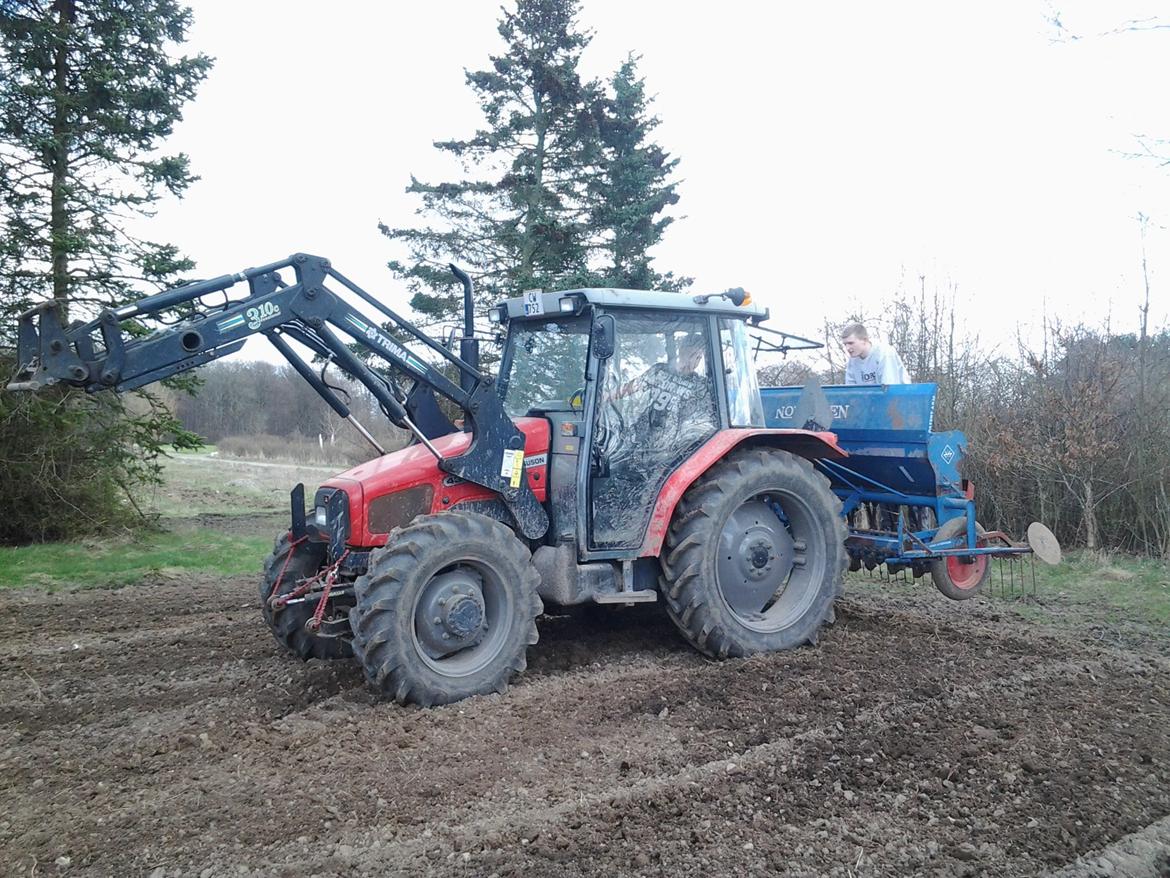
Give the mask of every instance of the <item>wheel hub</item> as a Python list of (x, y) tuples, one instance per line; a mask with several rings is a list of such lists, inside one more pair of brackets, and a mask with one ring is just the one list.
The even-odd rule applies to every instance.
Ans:
[(738, 508), (728, 520), (721, 533), (717, 570), (719, 586), (726, 601), (735, 612), (750, 615), (761, 611), (786, 581), (792, 569), (796, 553), (793, 538), (775, 510), (762, 500), (750, 500)]
[(477, 644), (488, 630), (480, 577), (468, 569), (460, 569), (436, 577), (429, 582), (419, 600), (415, 614), (415, 627), (419, 642), (432, 658), (440, 658)]
[(745, 549), (745, 553), (748, 557), (748, 564), (746, 572), (749, 578), (758, 579), (765, 577), (770, 570), (770, 564), (776, 558), (771, 543), (764, 539), (758, 539)]
[(465, 638), (472, 634), (480, 629), (484, 620), (482, 603), (465, 594), (449, 600), (442, 613), (442, 625), (451, 634), (459, 638)]

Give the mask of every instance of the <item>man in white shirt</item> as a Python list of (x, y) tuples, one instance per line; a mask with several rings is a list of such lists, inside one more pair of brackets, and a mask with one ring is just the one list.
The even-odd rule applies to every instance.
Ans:
[(912, 382), (897, 352), (891, 347), (870, 340), (866, 328), (857, 322), (843, 328), (841, 338), (843, 346), (849, 356), (845, 376), (845, 385), (874, 385), (907, 384)]

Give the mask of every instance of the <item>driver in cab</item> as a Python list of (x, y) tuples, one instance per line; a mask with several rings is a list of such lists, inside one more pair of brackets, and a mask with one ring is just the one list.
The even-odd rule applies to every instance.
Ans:
[(633, 511), (646, 509), (652, 504), (665, 473), (685, 452), (718, 430), (718, 418), (712, 382), (704, 365), (708, 341), (701, 331), (665, 338), (666, 362), (657, 362), (613, 393), (600, 411), (598, 446), (605, 464), (605, 487), (594, 495), (595, 532), (632, 538), (626, 531)]
[(674, 436), (706, 428), (710, 415), (710, 383), (703, 365), (707, 349), (706, 338), (700, 331), (677, 336), (675, 356), (666, 362), (655, 363), (641, 375), (628, 382), (615, 396), (629, 417), (628, 428), (640, 436), (670, 434)]

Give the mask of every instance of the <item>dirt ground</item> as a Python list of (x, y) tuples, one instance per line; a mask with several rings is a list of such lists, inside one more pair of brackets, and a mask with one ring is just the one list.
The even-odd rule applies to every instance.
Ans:
[(1036, 875), (1055, 869), (1170, 815), (1170, 659), (1161, 641), (1126, 648), (1016, 619), (1002, 600), (953, 605), (926, 588), (854, 586), (818, 647), (745, 660), (711, 662), (685, 647), (665, 618), (545, 619), (526, 674), (506, 693), (429, 711), (378, 702), (350, 664), (300, 663), (282, 652), (260, 623), (252, 578), (52, 594), (24, 589), (0, 595), (0, 874), (9, 875), (680, 875)]

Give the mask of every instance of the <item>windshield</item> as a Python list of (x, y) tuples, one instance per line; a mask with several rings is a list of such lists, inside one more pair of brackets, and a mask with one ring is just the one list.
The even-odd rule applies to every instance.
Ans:
[(506, 412), (512, 417), (522, 416), (532, 409), (568, 409), (575, 393), (584, 391), (590, 324), (589, 318), (582, 316), (538, 322), (516, 321), (511, 325), (510, 352), (500, 381)]

